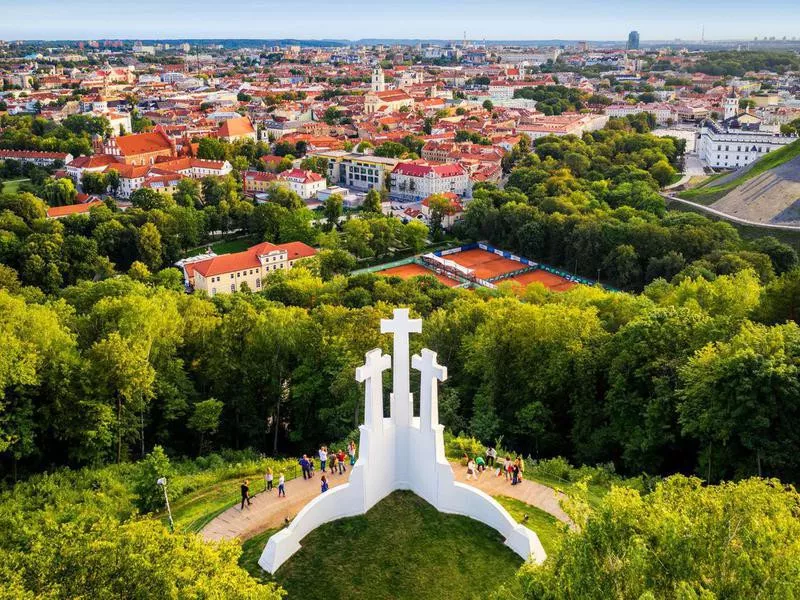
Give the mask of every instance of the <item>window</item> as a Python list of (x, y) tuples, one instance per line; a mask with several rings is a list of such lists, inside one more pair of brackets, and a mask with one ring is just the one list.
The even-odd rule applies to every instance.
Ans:
[(236, 288), (234, 283), (232, 283), (231, 286), (231, 291), (234, 292), (235, 292)]
[(214, 288), (216, 287), (212, 288), (211, 293), (212, 297), (215, 293), (216, 295), (216, 288)]
[(230, 277), (232, 280), (235, 276), (233, 273), (231, 273)]
[(261, 280), (260, 278), (256, 278), (255, 284), (257, 289), (261, 287)]

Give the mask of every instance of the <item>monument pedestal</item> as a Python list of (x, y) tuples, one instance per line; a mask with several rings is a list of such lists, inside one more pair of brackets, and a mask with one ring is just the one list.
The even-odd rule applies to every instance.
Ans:
[(447, 380), (447, 369), (436, 362), (436, 353), (426, 349), (412, 359), (413, 368), (420, 371), (420, 417), (413, 417), (413, 399), (409, 390), (409, 334), (421, 332), (421, 321), (409, 319), (408, 309), (394, 309), (394, 319), (381, 321), (381, 332), (394, 334), (393, 393), (390, 397), (390, 417), (383, 417), (382, 373), (390, 366), (391, 358), (376, 348), (367, 353), (365, 364), (357, 369), (356, 380), (365, 382), (365, 423), (360, 428), (359, 458), (351, 471), (348, 483), (331, 489), (308, 503), (287, 527), (270, 538), (259, 560), (260, 567), (273, 573), (301, 547), (300, 541), (311, 531), (324, 523), (365, 513), (391, 492), (401, 489), (411, 490), (442, 512), (470, 517), (495, 529), (505, 538), (505, 543), (525, 560), (544, 561), (547, 556), (535, 533), (514, 520), (503, 507), (488, 495), (474, 487), (456, 482), (452, 469), (445, 456), (442, 425), (438, 423), (438, 381)]

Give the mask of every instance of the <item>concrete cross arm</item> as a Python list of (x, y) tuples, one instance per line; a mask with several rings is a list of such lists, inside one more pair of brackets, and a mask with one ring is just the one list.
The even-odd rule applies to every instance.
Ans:
[(391, 367), (391, 355), (383, 354), (381, 348), (376, 348), (369, 351), (365, 354), (365, 364), (356, 369), (356, 381), (363, 382), (373, 378), (379, 378), (382, 372)]
[(391, 333), (402, 336), (411, 333), (421, 333), (422, 327), (422, 319), (409, 319), (409, 308), (396, 308), (393, 312), (393, 319), (381, 319), (381, 333)]
[(422, 373), (423, 378), (428, 377), (432, 379), (434, 378), (443, 381), (447, 381), (447, 367), (438, 364), (437, 359), (437, 353), (427, 348), (423, 348), (420, 355), (414, 355), (412, 358), (412, 367)]

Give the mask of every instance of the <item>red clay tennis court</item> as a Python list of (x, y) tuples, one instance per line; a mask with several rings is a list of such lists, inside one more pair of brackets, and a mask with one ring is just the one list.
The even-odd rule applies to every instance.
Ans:
[(536, 269), (538, 270), (527, 272), (507, 279), (505, 280), (518, 282), (524, 287), (532, 283), (540, 283), (552, 291), (567, 291), (578, 284), (562, 277), (540, 269)]
[(486, 280), (519, 270), (525, 266), (521, 263), (504, 258), (494, 253), (478, 248), (468, 250), (441, 257), (452, 261), (462, 266), (473, 270), (474, 275), (479, 278)]
[(397, 276), (406, 279), (413, 277), (426, 275), (436, 277), (440, 282), (449, 287), (459, 286), (459, 282), (443, 275), (439, 274), (420, 265), (415, 263), (408, 264), (394, 267), (384, 270), (378, 272), (378, 274), (388, 276)]

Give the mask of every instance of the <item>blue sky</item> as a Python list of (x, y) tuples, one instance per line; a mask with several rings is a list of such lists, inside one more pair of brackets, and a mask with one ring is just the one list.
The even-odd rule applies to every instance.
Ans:
[(642, 39), (699, 39), (701, 26), (705, 25), (705, 39), (750, 39), (754, 36), (800, 36), (800, 9), (798, 0), (659, 0), (548, 0), (395, 0), (387, 3), (374, 0), (240, 0), (236, 3), (213, 0), (0, 0), (0, 39), (185, 38), (421, 38), (461, 39), (465, 29), (470, 39), (624, 39), (632, 28), (640, 32)]

